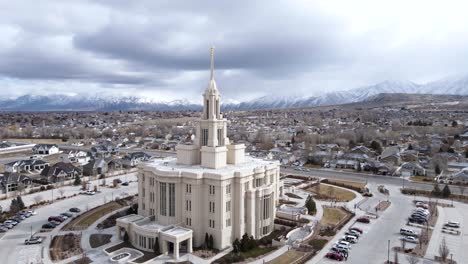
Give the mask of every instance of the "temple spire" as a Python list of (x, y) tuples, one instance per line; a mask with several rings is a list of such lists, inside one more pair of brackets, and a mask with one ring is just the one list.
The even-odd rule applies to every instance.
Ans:
[(214, 47), (213, 45), (210, 49), (210, 55), (211, 71), (210, 80), (213, 80), (214, 78)]

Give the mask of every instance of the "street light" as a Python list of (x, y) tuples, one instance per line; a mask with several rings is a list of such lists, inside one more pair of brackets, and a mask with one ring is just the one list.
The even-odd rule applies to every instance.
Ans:
[(389, 259), (390, 251), (390, 240), (388, 240), (388, 250), (387, 259), (387, 263), (390, 263)]

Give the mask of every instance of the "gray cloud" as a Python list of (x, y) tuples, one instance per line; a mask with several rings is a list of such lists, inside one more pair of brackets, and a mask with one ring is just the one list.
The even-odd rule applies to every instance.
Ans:
[(208, 47), (216, 45), (216, 78), (225, 98), (241, 99), (264, 94), (316, 94), (334, 90), (347, 89), (388, 79), (407, 79), (424, 82), (450, 74), (462, 73), (468, 65), (468, 61), (457, 59), (468, 53), (468, 26), (464, 24), (463, 2), (442, 6), (435, 3), (413, 3), (409, 5), (403, 1), (396, 1), (389, 5), (378, 6), (371, 1), (334, 5), (333, 1), (325, 3), (310, 1), (252, 1), (242, 4), (232, 1), (124, 1), (120, 0), (74, 1), (44, 0), (40, 4), (20, 0), (8, 2), (0, 12), (0, 84), (15, 88), (15, 92), (5, 91), (1, 96), (15, 96), (25, 93), (44, 93), (44, 85), (54, 86), (49, 92), (86, 93), (90, 90), (96, 93), (139, 93), (163, 100), (181, 98), (195, 99), (207, 82), (209, 61)]

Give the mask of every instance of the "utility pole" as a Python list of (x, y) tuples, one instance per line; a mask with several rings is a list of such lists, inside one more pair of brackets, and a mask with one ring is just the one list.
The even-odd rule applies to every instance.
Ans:
[(390, 251), (390, 240), (388, 240), (388, 250), (387, 259), (387, 263), (390, 263), (389, 259)]

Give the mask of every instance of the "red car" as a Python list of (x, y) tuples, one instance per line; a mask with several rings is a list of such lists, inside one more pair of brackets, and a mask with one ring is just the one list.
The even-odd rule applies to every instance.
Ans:
[(344, 256), (341, 254), (337, 252), (330, 252), (325, 255), (325, 257), (326, 257), (330, 259), (341, 261), (344, 260)]
[(349, 228), (350, 232), (352, 230), (359, 232), (361, 235), (363, 232), (363, 230), (359, 228), (355, 227), (353, 227)]
[(366, 217), (361, 217), (356, 220), (357, 222), (366, 223), (370, 223), (370, 219)]

